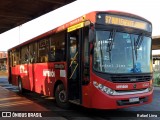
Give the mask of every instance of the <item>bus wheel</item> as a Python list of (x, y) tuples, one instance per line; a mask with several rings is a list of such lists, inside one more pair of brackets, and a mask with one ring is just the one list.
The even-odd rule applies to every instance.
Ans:
[(64, 108), (64, 109), (68, 109), (69, 108), (69, 104), (67, 96), (66, 91), (64, 88), (64, 85), (63, 84), (59, 84), (56, 89), (55, 92), (55, 96), (56, 102), (58, 106)]
[(18, 85), (19, 93), (21, 93), (22, 95), (23, 90), (22, 86), (22, 82), (21, 78), (18, 78)]

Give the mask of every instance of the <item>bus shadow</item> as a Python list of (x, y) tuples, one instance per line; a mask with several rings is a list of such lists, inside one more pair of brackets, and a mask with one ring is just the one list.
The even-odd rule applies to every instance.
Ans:
[(128, 117), (133, 116), (133, 113), (130, 111), (126, 111), (121, 109), (120, 111), (120, 109), (114, 110), (102, 110), (96, 109), (86, 108), (82, 106), (74, 104), (70, 104), (70, 108), (68, 109), (64, 109), (57, 106), (54, 98), (52, 97), (45, 96), (32, 92), (27, 92), (22, 95), (18, 93), (17, 94), (26, 98), (44, 107), (50, 111), (57, 114), (59, 117), (62, 116), (66, 118), (70, 119), (74, 117), (86, 117), (93, 118), (98, 117), (106, 119), (114, 117), (125, 117), (123, 116)]

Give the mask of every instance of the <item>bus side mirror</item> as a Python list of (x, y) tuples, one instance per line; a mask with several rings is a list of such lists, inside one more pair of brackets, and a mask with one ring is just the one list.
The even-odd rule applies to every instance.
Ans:
[(89, 43), (93, 43), (95, 34), (94, 35), (94, 30), (93, 29), (89, 29)]

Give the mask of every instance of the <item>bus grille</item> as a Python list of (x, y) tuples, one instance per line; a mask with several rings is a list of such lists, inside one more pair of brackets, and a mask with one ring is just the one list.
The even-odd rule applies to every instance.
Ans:
[(128, 82), (130, 83), (131, 82), (141, 82), (150, 81), (152, 78), (152, 74), (149, 74), (145, 75), (115, 75), (111, 76), (111, 78), (112, 82), (117, 83), (121, 83), (126, 82), (124, 83)]

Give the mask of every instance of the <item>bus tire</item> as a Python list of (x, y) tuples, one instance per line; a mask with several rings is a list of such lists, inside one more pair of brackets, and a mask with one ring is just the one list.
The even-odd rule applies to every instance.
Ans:
[(69, 104), (66, 91), (63, 84), (59, 84), (56, 88), (55, 93), (55, 99), (58, 106), (65, 109), (68, 109), (70, 105)]
[(22, 94), (23, 92), (23, 90), (22, 81), (20, 77), (18, 79), (18, 85), (19, 93)]
[(18, 81), (18, 89), (20, 94), (28, 93), (30, 91), (28, 90), (23, 88), (23, 84), (21, 78), (19, 76)]

